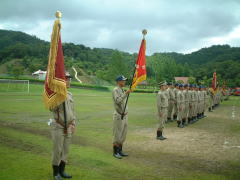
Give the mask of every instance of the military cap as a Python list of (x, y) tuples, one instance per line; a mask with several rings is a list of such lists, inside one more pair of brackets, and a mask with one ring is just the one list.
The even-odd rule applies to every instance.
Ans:
[(186, 87), (190, 86), (187, 84), (182, 85), (185, 87)]
[(164, 81), (157, 84), (160, 86), (163, 86), (168, 84), (166, 83), (168, 82)]
[(177, 87), (180, 85), (177, 83), (176, 82), (174, 86)]
[(189, 84), (189, 87), (193, 87), (193, 84)]
[(179, 84), (179, 87), (183, 87), (183, 84)]
[(126, 81), (128, 79), (122, 75), (121, 75), (117, 77), (116, 80), (117, 81)]

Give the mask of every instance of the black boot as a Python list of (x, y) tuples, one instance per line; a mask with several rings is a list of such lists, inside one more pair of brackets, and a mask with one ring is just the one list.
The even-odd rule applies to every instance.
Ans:
[(200, 117), (200, 113), (197, 114), (197, 119), (202, 119)]
[(185, 117), (182, 121), (182, 125), (185, 126), (186, 126), (186, 119)]
[(177, 121), (178, 126), (176, 127), (183, 128), (184, 127), (181, 122), (182, 121)]
[(52, 164), (53, 172), (53, 176), (54, 180), (61, 180), (62, 179), (59, 173), (59, 166), (53, 165)]
[(162, 131), (157, 131), (157, 139), (160, 140), (165, 140), (167, 138), (162, 135)]
[(119, 153), (119, 151), (120, 151), (118, 146), (114, 145), (113, 148), (113, 156), (118, 159), (122, 159), (122, 157)]
[(177, 115), (173, 115), (173, 120), (177, 120)]
[(122, 151), (122, 145), (120, 145), (119, 148), (119, 154), (123, 157), (125, 157), (129, 155), (125, 153)]
[(72, 176), (67, 174), (66, 172), (65, 174), (65, 162), (63, 161), (61, 161), (59, 167), (59, 172), (61, 177), (64, 178), (72, 178)]

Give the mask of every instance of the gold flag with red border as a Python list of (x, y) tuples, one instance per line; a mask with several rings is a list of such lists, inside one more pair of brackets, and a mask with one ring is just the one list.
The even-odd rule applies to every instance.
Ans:
[(59, 19), (56, 19), (54, 23), (51, 39), (51, 40), (48, 63), (47, 71), (44, 88), (43, 98), (46, 108), (51, 109), (56, 108), (54, 107), (58, 106), (64, 102), (67, 96), (67, 92), (65, 74), (64, 61), (64, 57), (62, 47), (60, 31), (61, 29), (61, 24)]

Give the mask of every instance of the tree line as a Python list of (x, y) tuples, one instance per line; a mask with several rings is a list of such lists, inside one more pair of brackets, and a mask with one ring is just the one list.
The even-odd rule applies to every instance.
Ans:
[[(201, 50), (189, 54), (171, 53), (156, 53), (150, 56), (147, 56), (147, 70), (148, 84), (151, 85), (156, 86), (158, 82), (165, 80), (170, 81), (174, 81), (174, 77), (179, 76), (185, 76), (190, 77), (190, 81), (194, 83), (210, 85), (213, 73), (216, 69), (220, 85), (225, 84), (232, 87), (240, 86), (240, 47), (231, 47), (228, 45), (216, 45), (211, 47), (200, 49)], [(122, 74), (131, 77), (137, 55), (136, 53), (132, 54), (111, 49), (101, 48), (90, 48), (83, 45), (76, 45), (72, 43), (63, 43), (63, 47), (65, 60), (65, 65), (67, 70), (71, 71), (71, 67), (74, 66), (81, 74), (83, 72), (88, 75), (96, 76), (99, 78), (113, 83), (116, 76)], [(47, 66), (49, 48), (50, 43), (39, 39), (35, 36), (32, 36), (22, 32), (4, 30), (0, 30), (0, 67), (6, 67), (4, 68), (0, 68), (0, 74), (6, 73), (18, 76), (22, 74), (30, 74), (39, 69), (45, 70)]]

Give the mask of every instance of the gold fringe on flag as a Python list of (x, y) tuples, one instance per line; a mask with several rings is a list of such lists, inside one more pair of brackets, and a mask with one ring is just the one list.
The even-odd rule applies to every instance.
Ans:
[[(50, 47), (48, 63), (47, 73), (44, 91), (43, 96), (43, 98), (46, 108), (50, 109), (54, 109), (57, 106), (64, 102), (67, 96), (67, 94), (66, 81), (55, 76), (56, 66), (57, 66), (56, 62), (57, 60), (58, 46), (60, 35), (61, 24), (60, 19), (56, 19), (54, 23), (51, 39), (51, 43)], [(47, 87), (46, 89), (46, 84), (48, 87), (52, 92), (51, 94), (49, 93)], [(57, 16), (58, 11), (55, 15)]]

